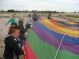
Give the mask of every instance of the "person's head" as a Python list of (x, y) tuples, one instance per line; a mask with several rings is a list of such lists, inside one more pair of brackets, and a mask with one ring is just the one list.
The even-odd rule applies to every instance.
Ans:
[(14, 14), (10, 17), (15, 18), (15, 15), (17, 14)]
[(19, 34), (20, 30), (18, 26), (11, 26), (9, 29), (9, 30), (8, 34), (16, 38), (20, 37), (19, 36)]
[(17, 24), (15, 23), (11, 23), (11, 26), (17, 26)]
[(49, 13), (49, 16), (51, 16), (51, 13)]
[(29, 14), (28, 17), (31, 17), (31, 14)]
[(22, 16), (20, 16), (19, 19), (19, 21), (24, 21), (24, 17)]

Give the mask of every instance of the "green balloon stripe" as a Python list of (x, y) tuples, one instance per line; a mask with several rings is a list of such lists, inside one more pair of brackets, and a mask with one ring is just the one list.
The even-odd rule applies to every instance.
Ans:
[[(57, 50), (54, 46), (50, 45), (47, 43), (43, 41), (38, 37), (34, 31), (30, 30), (28, 33), (27, 37), (27, 41), (28, 41), (30, 47), (36, 55), (38, 59), (54, 59), (55, 55)], [(76, 55), (68, 51), (62, 50), (60, 50), (57, 56), (57, 59), (79, 59), (79, 55)]]

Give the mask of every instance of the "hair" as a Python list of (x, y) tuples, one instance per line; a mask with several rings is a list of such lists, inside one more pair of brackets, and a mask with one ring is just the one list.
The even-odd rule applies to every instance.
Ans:
[(20, 30), (18, 26), (10, 26), (8, 34), (10, 35), (16, 31), (14, 30)]
[(31, 17), (31, 14), (29, 14), (28, 17)]
[(17, 23), (11, 23), (11, 27), (13, 24), (13, 26), (17, 26)]

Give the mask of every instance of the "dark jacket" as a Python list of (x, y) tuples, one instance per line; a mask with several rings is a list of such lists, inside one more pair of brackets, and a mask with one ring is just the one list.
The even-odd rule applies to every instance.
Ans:
[(19, 25), (18, 23), (18, 26), (20, 30), (20, 35), (23, 36), (25, 35), (23, 34), (27, 31), (26, 30), (23, 25), (23, 21), (18, 21)]
[(18, 24), (20, 31), (19, 39), (20, 37), (19, 42), (21, 44), (21, 48), (23, 46), (25, 39), (26, 39), (24, 34), (26, 31), (26, 30), (23, 25), (23, 21), (18, 21), (19, 24)]
[(17, 39), (16, 39), (12, 36), (8, 36), (10, 37), (6, 37), (4, 42), (5, 44), (4, 57), (6, 59), (14, 59), (14, 55), (18, 56), (22, 54), (23, 54), (23, 52), (21, 48), (20, 48), (18, 44)]
[(37, 21), (38, 19), (38, 18), (37, 14), (33, 14), (32, 17), (33, 21)]

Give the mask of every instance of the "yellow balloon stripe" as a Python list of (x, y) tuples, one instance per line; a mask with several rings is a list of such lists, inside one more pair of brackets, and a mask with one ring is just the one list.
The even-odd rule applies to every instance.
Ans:
[(59, 25), (55, 20), (51, 19), (49, 19), (50, 22), (59, 27), (68, 29), (74, 31), (79, 31), (79, 30), (73, 29), (71, 27), (71, 29), (67, 27)]
[(63, 34), (74, 37), (79, 38), (79, 31), (75, 31), (65, 28), (63, 28), (51, 23), (48, 19), (43, 19), (45, 20), (40, 20), (41, 23), (51, 30), (61, 34)]
[(76, 24), (78, 23), (72, 22), (67, 22), (70, 24)]

